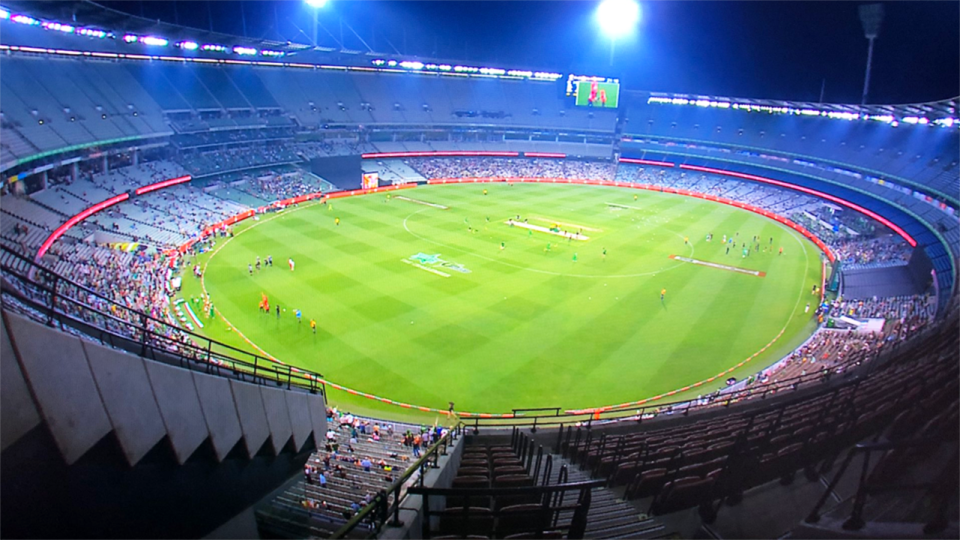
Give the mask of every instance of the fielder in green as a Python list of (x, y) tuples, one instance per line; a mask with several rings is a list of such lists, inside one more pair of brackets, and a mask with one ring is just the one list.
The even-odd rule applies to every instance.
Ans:
[(545, 252), (550, 252), (551, 250), (551, 243), (548, 242), (548, 243), (544, 249)]
[(574, 253), (572, 259), (573, 262), (577, 262), (577, 253)]

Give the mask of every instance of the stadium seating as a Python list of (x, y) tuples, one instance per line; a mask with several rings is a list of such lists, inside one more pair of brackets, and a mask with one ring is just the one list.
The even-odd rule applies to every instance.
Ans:
[[(627, 497), (647, 500), (653, 514), (663, 514), (736, 495), (753, 486), (776, 479), (784, 483), (791, 483), (795, 472), (806, 469), (810, 475), (815, 465), (853, 443), (881, 431), (897, 417), (945, 406), (958, 397), (955, 376), (957, 368), (948, 351), (956, 342), (955, 332), (943, 331), (922, 346), (922, 352), (900, 357), (867, 378), (851, 379), (839, 387), (773, 406), (696, 421), (689, 421), (672, 428), (657, 429), (653, 427), (631, 434), (588, 438), (581, 442), (579, 427), (573, 443), (568, 436), (561, 447), (565, 455), (615, 485), (625, 485)], [(928, 387), (937, 389), (924, 400), (918, 399)]]
[[(960, 223), (941, 201), (955, 207), (960, 189), (960, 137), (955, 129), (858, 122), (647, 103), (648, 93), (624, 91), (621, 111), (594, 111), (575, 107), (554, 83), (335, 70), (67, 58), (10, 51), (1, 57), (0, 167), (26, 176), (8, 184), (0, 201), (4, 307), (48, 325), (53, 318), (35, 303), (48, 298), (39, 287), (59, 282), (54, 308), (75, 322), (60, 329), (89, 341), (96, 332), (172, 352), (191, 351), (188, 318), (170, 305), (166, 261), (157, 254), (195, 239), (209, 225), (278, 200), (336, 188), (298, 166), (314, 158), (375, 152), (504, 151), (562, 153), (568, 159), (463, 157), (364, 160), (363, 169), (392, 184), (440, 178), (529, 177), (612, 180), (688, 190), (728, 198), (788, 217), (823, 239), (843, 264), (842, 298), (813, 308), (823, 320), (884, 318), (880, 333), (822, 328), (780, 361), (724, 388), (680, 404), (647, 407), (566, 429), (543, 471), (519, 445), (475, 441), (464, 449), (443, 508), (437, 513), (432, 534), (460, 537), (556, 537), (581, 527), (588, 537), (659, 536), (665, 532), (662, 517), (695, 510), (706, 524), (716, 518), (720, 500), (735, 503), (749, 490), (770, 483), (793, 484), (799, 472), (813, 480), (851, 446), (869, 439), (956, 438), (957, 384), (955, 262), (960, 253)], [(351, 417), (328, 410), (327, 446), (309, 456), (302, 479), (289, 483), (256, 512), (262, 530), (278, 536), (330, 536), (395, 482), (414, 459), (404, 433), (422, 433), (422, 427)], [(917, 251), (879, 222), (800, 192), (728, 176), (616, 162), (619, 154), (770, 176), (831, 190), (900, 224), (919, 242)], [(29, 264), (48, 235), (84, 209), (142, 186), (189, 174), (194, 181), (129, 200), (89, 217), (56, 242), (39, 263), (71, 283)], [(469, 491), (539, 487), (600, 478), (607, 486), (558, 510), (526, 491), (471, 495)], [(909, 465), (932, 457), (922, 452), (888, 451), (870, 474), (871, 481), (909, 477)], [(934, 285), (910, 283), (909, 265), (923, 253), (936, 273)], [(167, 324), (151, 335), (142, 331), (143, 313)], [(376, 426), (378, 434), (352, 432), (362, 424)], [(352, 534), (366, 536), (375, 529), (368, 521)], [(71, 157), (94, 167), (70, 171)], [(63, 36), (49, 35), (44, 46), (57, 47)]]
[[(412, 461), (417, 459), (410, 446), (403, 443), (406, 433), (419, 433), (426, 428), (406, 424), (361, 418), (328, 408), (326, 448), (311, 455), (305, 466), (303, 478), (288, 486), (283, 493), (272, 499), (270, 505), (259, 510), (258, 515), (262, 529), (289, 528), (292, 520), (304, 525), (296, 533), (301, 536), (328, 536), (337, 530), (362, 508), (370, 503), (376, 495), (402, 476)], [(363, 460), (369, 460), (371, 467), (364, 467)], [(308, 519), (297, 519), (290, 516), (304, 517)]]

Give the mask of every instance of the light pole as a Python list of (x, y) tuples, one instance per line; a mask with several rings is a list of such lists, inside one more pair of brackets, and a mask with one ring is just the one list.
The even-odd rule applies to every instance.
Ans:
[(633, 0), (604, 0), (599, 6), (596, 13), (597, 22), (602, 30), (610, 39), (610, 53), (609, 60), (611, 67), (613, 63), (616, 39), (629, 34), (634, 31), (640, 19), (640, 6)]
[(325, 6), (328, 0), (304, 0), (306, 5), (313, 9), (313, 32), (312, 39), (314, 48), (317, 46), (318, 26), (318, 11)]
[(868, 54), (864, 85), (862, 96), (861, 105), (865, 104), (868, 94), (871, 71), (874, 42), (878, 35), (884, 14), (883, 4), (870, 4), (859, 6), (859, 15), (864, 31), (865, 36), (868, 40)]

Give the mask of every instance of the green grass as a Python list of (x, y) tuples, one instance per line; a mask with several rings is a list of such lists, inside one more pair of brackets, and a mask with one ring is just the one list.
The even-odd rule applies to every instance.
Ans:
[[(819, 251), (800, 235), (768, 219), (724, 205), (668, 194), (599, 186), (481, 184), (420, 187), (393, 194), (449, 206), (444, 210), (374, 194), (289, 210), (240, 225), (235, 238), (220, 242), (213, 254), (199, 257), (206, 264), (205, 285), (218, 311), (250, 340), (284, 362), (322, 373), (330, 381), (398, 401), (443, 409), (452, 401), (464, 412), (508, 412), (513, 408), (556, 406), (578, 408), (615, 404), (658, 395), (712, 377), (756, 353), (784, 330), (776, 344), (731, 375), (741, 377), (759, 370), (798, 345), (813, 329), (811, 314), (803, 314), (813, 284), (820, 280)], [(589, 241), (573, 241), (504, 224), (506, 218), (519, 215), (545, 227), (553, 221), (582, 225)], [(369, 414), (409, 416), (407, 410), (331, 390), (329, 401)], [(755, 234), (785, 254), (755, 252), (743, 259), (739, 247), (726, 254), (722, 234), (749, 240)], [(445, 278), (404, 262), (420, 252), (470, 269), (468, 274), (425, 264), (451, 275)], [(763, 278), (671, 260), (673, 254), (766, 272)], [(218, 319), (203, 330), (214, 339), (251, 349), (228, 325)], [(285, 310), (280, 318), (257, 311), (261, 291)], [(276, 264), (251, 277), (246, 268), (258, 256), (272, 255)], [(184, 296), (198, 295), (200, 280), (184, 278)], [(298, 307), (305, 316), (299, 326), (292, 313)], [(698, 390), (721, 387), (726, 376)], [(310, 333), (309, 319), (319, 322), (317, 335)], [(296, 260), (296, 272), (287, 269), (287, 257)], [(607, 202), (634, 207), (613, 210)], [(660, 289), (668, 289), (664, 303), (659, 298)]]

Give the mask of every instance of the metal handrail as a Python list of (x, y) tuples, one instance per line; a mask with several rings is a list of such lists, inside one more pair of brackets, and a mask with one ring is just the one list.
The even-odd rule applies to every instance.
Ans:
[[(285, 365), (268, 358), (219, 342), (132, 308), (76, 282), (17, 253), (4, 245), (0, 245), (5, 260), (0, 265), (4, 277), (2, 288), (4, 305), (12, 298), (42, 315), (47, 325), (78, 330), (110, 346), (121, 348), (148, 358), (177, 361), (184, 367), (202, 366), (208, 373), (222, 375), (221, 371), (226, 370), (234, 376), (260, 384), (270, 381), (280, 386), (303, 388), (313, 393), (323, 393), (322, 374)], [(12, 257), (15, 262), (8, 262), (7, 256)]]
[[(4, 290), (48, 316), (48, 324), (59, 323), (62, 329), (65, 321), (111, 345), (131, 339), (92, 324), (88, 321), (77, 320), (63, 310), (57, 311), (58, 302), (74, 305), (81, 313), (89, 313), (121, 327), (132, 327), (131, 334), (140, 338), (141, 354), (172, 354), (180, 357), (182, 365), (194, 362), (213, 364), (205, 367), (214, 371), (225, 367), (238, 376), (251, 375), (256, 382), (268, 380), (304, 388), (314, 392), (323, 392), (323, 378), (321, 374), (280, 364), (273, 360), (208, 338), (120, 304), (97, 292), (76, 283), (0, 244), (2, 253), (11, 255), (29, 269), (25, 277), (7, 264), (0, 266), (5, 274), (15, 277), (48, 301), (38, 301), (6, 286)], [(843, 368), (843, 378), (854, 372), (848, 369), (865, 359), (852, 358), (826, 371), (806, 374), (776, 382), (750, 386), (731, 392), (713, 394), (697, 399), (669, 402), (654, 402), (640, 406), (561, 414), (559, 408), (519, 409), (515, 411), (553, 411), (553, 414), (515, 416), (511, 418), (473, 418), (475, 432), (483, 425), (489, 427), (525, 426), (532, 427), (553, 427), (574, 422), (590, 428), (594, 421), (605, 422), (635, 419), (640, 422), (647, 416), (661, 414), (665, 408), (667, 414), (686, 414), (728, 407), (739, 402), (799, 389), (807, 383), (829, 381), (837, 368)], [(135, 324), (62, 293), (63, 286), (71, 287), (89, 297), (93, 297), (132, 315), (140, 324)], [(938, 325), (928, 324), (906, 342), (895, 342), (892, 347), (886, 347), (867, 360), (870, 365), (876, 365), (880, 357), (901, 348), (905, 343), (915, 344), (924, 340)], [(151, 325), (160, 328), (167, 328), (188, 339), (188, 344), (149, 329)], [(177, 349), (156, 347), (157, 343), (186, 348), (192, 354), (183, 356)], [(39, 273), (52, 282), (52, 286), (43, 285), (33, 278)], [(707, 404), (698, 404), (707, 399)]]
[[(573, 427), (579, 424), (588, 429), (597, 423), (633, 420), (643, 421), (648, 415), (670, 414), (679, 416), (725, 408), (742, 403), (751, 403), (757, 398), (761, 400), (788, 392), (811, 388), (811, 383), (827, 382), (834, 379), (861, 375), (861, 371), (853, 371), (861, 365), (877, 366), (881, 357), (888, 359), (889, 355), (905, 346), (922, 342), (940, 327), (936, 324), (928, 324), (905, 342), (898, 341), (863, 358), (852, 358), (820, 371), (797, 376), (775, 382), (754, 384), (734, 391), (708, 395), (697, 399), (651, 403), (640, 406), (606, 409), (562, 414), (526, 415), (507, 419), (489, 418), (474, 418), (475, 430), (484, 427), (492, 428), (515, 426), (535, 428), (548, 428), (562, 426)], [(707, 404), (699, 405), (702, 400), (708, 400)], [(836, 373), (836, 369), (843, 369), (841, 374)]]
[[(457, 488), (411, 488), (408, 493), (423, 496), (422, 531), (421, 537), (430, 538), (431, 516), (443, 512), (430, 509), (429, 497), (434, 496), (466, 496), (467, 502), (461, 510), (467, 515), (470, 508), (469, 502), (470, 498), (496, 497), (537, 496), (540, 500), (540, 506), (544, 510), (553, 512), (552, 520), (548, 523), (541, 523), (544, 529), (557, 529), (560, 511), (574, 509), (574, 515), (569, 526), (568, 538), (582, 538), (582, 529), (585, 525), (586, 513), (590, 506), (592, 490), (603, 486), (603, 481), (598, 480), (567, 483), (563, 481), (553, 485), (517, 487)], [(564, 507), (564, 494), (575, 490), (580, 493), (575, 506)], [(498, 514), (499, 510), (494, 510), (494, 515)]]
[[(952, 484), (956, 477), (957, 465), (956, 452), (946, 467), (945, 474), (938, 475), (938, 480), (921, 483), (898, 483), (879, 486), (870, 484), (868, 475), (871, 453), (897, 449), (935, 447), (952, 441), (943, 437), (923, 437), (925, 438), (897, 441), (884, 441), (858, 444), (849, 450), (847, 455), (823, 494), (805, 519), (806, 523), (817, 523), (821, 516), (820, 511), (857, 454), (865, 455), (850, 517), (843, 524), (843, 529), (856, 530), (866, 525), (862, 515), (867, 496), (871, 493), (876, 492), (901, 489), (905, 490), (920, 489), (943, 488), (944, 481)], [(945, 508), (942, 503), (933, 521), (927, 525), (931, 533), (943, 529)], [(941, 494), (941, 503), (945, 502), (950, 493)], [(955, 483), (952, 488), (957, 489)]]
[[(405, 496), (401, 491), (408, 480), (415, 474), (419, 472), (419, 487), (423, 489), (424, 477), (428, 463), (433, 468), (437, 468), (440, 455), (445, 455), (449, 444), (454, 441), (462, 434), (463, 424), (459, 423), (428, 449), (398, 478), (386, 489), (379, 492), (370, 503), (363, 508), (329, 538), (334, 539), (343, 538), (368, 518), (372, 518), (374, 532), (378, 532), (387, 521), (392, 513), (391, 526), (402, 526), (399, 516), (400, 505)], [(412, 493), (415, 487), (407, 487), (407, 493)], [(388, 502), (391, 493), (394, 497), (392, 505)]]
[(454, 496), (464, 494), (476, 496), (515, 495), (520, 494), (543, 493), (554, 493), (584, 488), (599, 488), (604, 486), (604, 480), (588, 480), (586, 481), (563, 483), (549, 485), (518, 487), (453, 488), (428, 488), (422, 487), (410, 488), (409, 494), (420, 494), (427, 493), (438, 496)]

